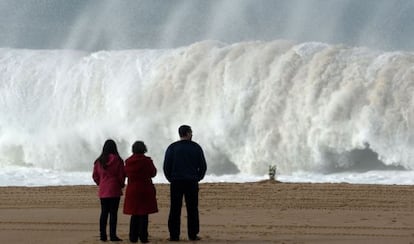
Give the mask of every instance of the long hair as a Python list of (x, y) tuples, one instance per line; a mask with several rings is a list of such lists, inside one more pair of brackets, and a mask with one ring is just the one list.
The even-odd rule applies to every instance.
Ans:
[(111, 139), (109, 139), (105, 141), (102, 151), (101, 155), (98, 157), (96, 161), (100, 163), (103, 169), (106, 169), (109, 158), (109, 154), (113, 154), (118, 155), (116, 156), (122, 160), (122, 159), (119, 155), (115, 141)]

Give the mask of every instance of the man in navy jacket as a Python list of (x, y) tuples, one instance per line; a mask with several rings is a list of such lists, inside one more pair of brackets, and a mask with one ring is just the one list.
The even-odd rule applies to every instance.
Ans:
[(198, 192), (199, 188), (198, 182), (203, 179), (207, 168), (206, 162), (203, 151), (200, 145), (192, 141), (192, 131), (190, 126), (186, 125), (182, 125), (178, 129), (180, 140), (173, 143), (166, 150), (163, 168), (165, 176), (170, 183), (170, 210), (168, 222), (168, 226), (170, 234), (170, 241), (179, 241), (180, 233), (180, 225), (182, 201), (183, 195), (185, 199), (187, 212), (187, 224), (188, 238), (191, 240), (201, 240), (198, 236), (199, 230)]

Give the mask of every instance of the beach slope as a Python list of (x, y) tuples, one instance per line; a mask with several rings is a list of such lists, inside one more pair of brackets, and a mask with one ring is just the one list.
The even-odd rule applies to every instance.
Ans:
[[(201, 230), (200, 235), (203, 239), (199, 243), (361, 243), (414, 243), (414, 186), (334, 184), (304, 184), (263, 181), (252, 183), (205, 183), (200, 185), (200, 214)], [(98, 224), (100, 205), (96, 194), (97, 186), (57, 186), (55, 187), (0, 187), (0, 243), (100, 243), (98, 235)], [(150, 215), (149, 231), (151, 243), (167, 243), (168, 233), (167, 223), (169, 200), (169, 184), (156, 184), (157, 195), (160, 212)], [(122, 214), (123, 199), (121, 200), (118, 229), (119, 236), (124, 239), (123, 243), (128, 243), (129, 216)], [(183, 209), (181, 237), (183, 243), (193, 243), (187, 240), (186, 229), (185, 210)]]

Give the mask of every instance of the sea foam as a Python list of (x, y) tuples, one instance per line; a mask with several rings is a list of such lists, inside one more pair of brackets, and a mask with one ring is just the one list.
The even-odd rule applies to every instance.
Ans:
[[(55, 174), (58, 180), (48, 177), (50, 184), (66, 184), (61, 178), (74, 172), (89, 173), (105, 139), (112, 138), (116, 141), (123, 158), (129, 157), (131, 144), (136, 140), (144, 140), (156, 165), (161, 170), (165, 147), (178, 138), (177, 129), (182, 123), (193, 126), (194, 138), (204, 148), (209, 167), (207, 179), (220, 181), (228, 176), (246, 180), (265, 178), (269, 165), (276, 165), (281, 178), (296, 181), (306, 180), (317, 181), (319, 174), (332, 181), (352, 181), (367, 175), (370, 181), (361, 183), (412, 183), (403, 177), (398, 181), (397, 175), (411, 174), (414, 164), (414, 133), (412, 129), (414, 118), (414, 102), (412, 97), (414, 86), (414, 54), (407, 52), (381, 52), (365, 48), (319, 43), (297, 43), (277, 40), (270, 42), (243, 42), (230, 44), (214, 41), (205, 41), (174, 49), (85, 52), (68, 50), (50, 50), (0, 49), (0, 165), (2, 169), (11, 168), (9, 180), (20, 177), (23, 183), (31, 170), (41, 175)], [(87, 183), (90, 177), (79, 176), (79, 183)], [(387, 181), (387, 175), (395, 179)], [(26, 169), (28, 173), (17, 173)]]

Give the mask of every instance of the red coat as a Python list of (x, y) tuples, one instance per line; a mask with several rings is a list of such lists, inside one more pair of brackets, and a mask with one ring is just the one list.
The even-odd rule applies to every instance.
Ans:
[(151, 158), (146, 156), (143, 154), (133, 154), (132, 156), (125, 160), (125, 171), (128, 179), (124, 203), (124, 213), (130, 215), (145, 215), (153, 213), (158, 212), (157, 202), (156, 197), (156, 191), (151, 178), (156, 175), (157, 171), (153, 163)]
[(98, 196), (102, 198), (120, 197), (122, 194), (122, 189), (125, 185), (125, 177), (124, 164), (122, 160), (117, 156), (113, 154), (110, 154), (106, 169), (103, 169), (99, 161), (95, 161), (94, 166), (92, 178), (99, 187)]

